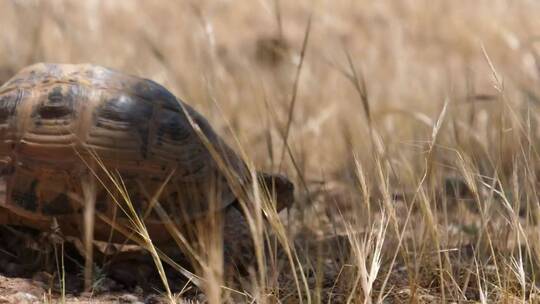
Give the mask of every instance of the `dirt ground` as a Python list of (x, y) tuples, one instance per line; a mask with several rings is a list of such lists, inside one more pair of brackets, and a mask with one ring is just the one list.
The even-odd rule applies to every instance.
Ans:
[[(23, 304), (38, 303), (54, 303), (62, 301), (59, 296), (48, 293), (44, 286), (43, 282), (36, 279), (28, 278), (11, 278), (0, 275), (0, 303), (19, 303)], [(85, 294), (69, 295), (65, 298), (65, 303), (161, 303), (161, 297), (157, 296), (145, 296), (141, 293), (131, 292), (114, 292), (100, 295)]]
[[(126, 251), (124, 256), (119, 259), (110, 257), (100, 256), (99, 265), (103, 265), (102, 269), (96, 268), (93, 292), (83, 292), (82, 272), (84, 261), (75, 245), (66, 242), (64, 247), (58, 244), (50, 245), (49, 240), (40, 233), (18, 228), (5, 226), (0, 228), (0, 238), (4, 241), (0, 245), (0, 303), (53, 303), (65, 301), (69, 303), (161, 303), (160, 287), (159, 278), (153, 277), (154, 267), (150, 258), (142, 251)], [(65, 262), (56, 263), (57, 254), (64, 250)], [(60, 279), (58, 273), (64, 273), (65, 280)], [(60, 265), (64, 265), (64, 271), (59, 269)]]

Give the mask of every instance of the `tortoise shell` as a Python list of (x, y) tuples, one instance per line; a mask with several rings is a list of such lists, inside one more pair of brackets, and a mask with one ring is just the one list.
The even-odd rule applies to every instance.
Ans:
[[(155, 82), (95, 65), (35, 64), (22, 70), (0, 88), (0, 205), (24, 220), (45, 223), (54, 217), (78, 229), (83, 207), (80, 177), (89, 172), (97, 179), (96, 212), (119, 221), (127, 220), (118, 200), (126, 192), (137, 213), (143, 214), (148, 211), (147, 225), (159, 224), (163, 221), (149, 209), (152, 196), (159, 192), (158, 200), (169, 215), (182, 222), (210, 212), (212, 201), (218, 210), (231, 204), (236, 199), (229, 186), (231, 177), (242, 184), (247, 176), (244, 163), (216, 134), (206, 120), (192, 108)], [(217, 158), (226, 163), (229, 173), (224, 173)], [(97, 236), (100, 229), (107, 230), (96, 223)]]

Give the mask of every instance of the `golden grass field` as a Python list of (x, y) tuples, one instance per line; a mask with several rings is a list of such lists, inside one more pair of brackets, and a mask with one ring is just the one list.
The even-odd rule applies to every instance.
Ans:
[[(218, 303), (436, 303), (440, 302), (519, 303), (540, 303), (539, 275), (540, 267), (540, 198), (539, 194), (540, 144), (540, 2), (529, 0), (463, 0), (295, 1), (271, 0), (249, 1), (60, 1), (4, 0), (0, 2), (0, 81), (5, 81), (19, 69), (34, 62), (94, 63), (157, 81), (207, 117), (215, 129), (256, 168), (287, 174), (296, 184), (296, 205), (288, 213), (274, 216), (255, 239), (274, 249), (267, 253), (260, 249), (259, 267), (230, 286), (212, 271), (197, 273), (207, 280), (201, 287), (188, 286), (189, 292), (158, 290), (165, 300)], [(75, 301), (78, 295), (62, 296), (46, 289), (40, 298), (49, 301)], [(104, 295), (97, 292), (85, 300), (104, 301)], [(219, 263), (209, 257), (209, 267), (221, 267)]]

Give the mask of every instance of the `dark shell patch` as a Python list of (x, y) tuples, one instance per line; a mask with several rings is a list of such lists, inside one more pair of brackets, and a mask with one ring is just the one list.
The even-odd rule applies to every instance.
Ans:
[(55, 104), (62, 103), (62, 102), (64, 98), (62, 92), (62, 88), (60, 87), (55, 87), (48, 95), (48, 100), (50, 104)]
[(63, 193), (60, 193), (55, 199), (50, 202), (46, 203), (43, 207), (42, 211), (44, 214), (53, 216), (58, 215), (62, 215), (71, 214), (73, 213), (73, 209), (70, 203), (69, 199), (67, 195)]
[(97, 195), (95, 209), (99, 212), (105, 213), (108, 209), (108, 205), (110, 201), (108, 199), (108, 194), (105, 190), (104, 192), (101, 192)]
[(64, 119), (70, 116), (74, 115), (75, 104), (77, 101), (77, 93), (72, 87), (64, 93), (62, 87), (58, 86), (53, 88), (48, 94), (46, 99), (44, 100), (36, 107), (32, 116), (34, 117), (38, 117), (42, 119)]
[(131, 89), (132, 89), (135, 95), (147, 100), (152, 101), (156, 101), (158, 100), (163, 102), (166, 108), (177, 111), (180, 111), (180, 107), (174, 95), (162, 86), (151, 80), (143, 79), (136, 82)]
[(12, 199), (15, 204), (23, 209), (34, 212), (37, 211), (38, 204), (37, 199), (35, 192), (38, 181), (34, 180), (31, 185), (29, 190), (25, 192), (17, 191), (13, 191), (12, 195)]
[(188, 139), (193, 133), (191, 125), (189, 125), (188, 121), (181, 116), (177, 113), (169, 111), (163, 111), (160, 115), (158, 120), (159, 124), (157, 131), (157, 137), (158, 141), (157, 143), (159, 146), (164, 138), (169, 138), (174, 141), (180, 141)]
[[(130, 203), (132, 204), (134, 209), (136, 213), (139, 217), (143, 216), (146, 208), (147, 202), (144, 198), (140, 193), (135, 193), (137, 194), (131, 194), (130, 197)], [(119, 217), (124, 218), (129, 218), (133, 215), (131, 215), (128, 210), (128, 214), (127, 215), (124, 211), (120, 211), (118, 214)]]
[(0, 96), (0, 123), (6, 122), (10, 117), (14, 116), (17, 107), (21, 100), (22, 94), (19, 90), (17, 90)]

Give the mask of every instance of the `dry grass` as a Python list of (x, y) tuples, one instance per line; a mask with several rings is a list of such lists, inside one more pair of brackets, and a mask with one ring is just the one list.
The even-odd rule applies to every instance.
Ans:
[[(540, 27), (540, 2), (523, 0), (435, 1), (426, 0), (382, 1), (152, 1), (5, 1), (0, 2), (0, 73), (4, 80), (18, 69), (36, 61), (94, 63), (157, 80), (206, 116), (217, 130), (253, 167), (288, 173), (297, 186), (297, 204), (289, 214), (278, 215), (254, 186), (256, 209), (245, 202), (250, 230), (256, 247), (257, 267), (233, 290), (224, 287), (220, 260), (214, 256), (200, 253), (202, 286), (209, 302), (318, 303), (347, 302), (351, 303), (468, 301), (513, 303), (540, 301), (537, 282), (540, 258), (538, 171), (540, 81), (537, 32)], [(211, 239), (201, 241), (207, 249), (219, 243)], [(269, 220), (262, 220), (261, 209)]]

